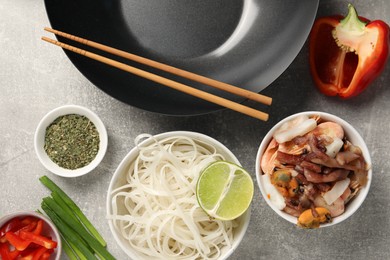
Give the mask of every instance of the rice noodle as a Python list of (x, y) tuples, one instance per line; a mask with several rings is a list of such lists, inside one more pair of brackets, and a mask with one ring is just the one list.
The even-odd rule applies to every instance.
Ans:
[(129, 167), (126, 177), (126, 184), (112, 191), (112, 214), (108, 217), (112, 220), (115, 227), (132, 248), (140, 253), (140, 257), (151, 259), (218, 259), (224, 247), (231, 248), (233, 239), (233, 231), (238, 225), (237, 221), (225, 221), (213, 220), (199, 207), (195, 193), (196, 185), (199, 173), (204, 167), (217, 160), (224, 160), (223, 156), (217, 152), (215, 147), (191, 138), (182, 136), (169, 137), (159, 141), (154, 139), (153, 143), (147, 146), (140, 146), (141, 139), (154, 138), (149, 135), (139, 135), (135, 141), (139, 151), (139, 155)]

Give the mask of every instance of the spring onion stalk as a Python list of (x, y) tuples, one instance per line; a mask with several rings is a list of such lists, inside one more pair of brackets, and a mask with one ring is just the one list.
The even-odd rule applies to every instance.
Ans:
[[(81, 253), (79, 249), (69, 242), (61, 232), (60, 231), (60, 235), (62, 243), (62, 247), (70, 260), (87, 260), (87, 258)], [(37, 208), (36, 212), (42, 215), (44, 215), (44, 213), (38, 209)], [(92, 253), (92, 250), (91, 251)]]
[(61, 208), (65, 210), (69, 216), (70, 217), (74, 219), (75, 221), (79, 221), (78, 219), (71, 209), (61, 196), (57, 191), (53, 191), (51, 194), (51, 196)]
[(65, 202), (74, 213), (89, 232), (98, 240), (100, 244), (104, 247), (106, 246), (106, 242), (100, 234), (84, 214), (81, 210), (71, 198), (47, 176), (43, 176), (38, 179), (41, 181), (42, 185), (43, 184), (53, 192), (57, 192), (58, 194)]
[(45, 197), (47, 198), (43, 198), (43, 203), (53, 210), (58, 216), (65, 223), (75, 231), (80, 234), (80, 235), (95, 252), (101, 259), (105, 259), (110, 260), (110, 259), (115, 260), (115, 259), (106, 249), (106, 248), (101, 245), (98, 240), (87, 231), (81, 223), (68, 216), (67, 212), (62, 207), (58, 205), (54, 199), (50, 197)]
[(70, 247), (73, 251), (76, 256), (77, 256), (77, 260), (88, 260), (82, 253), (77, 246), (72, 243), (68, 241), (69, 248)]
[[(65, 252), (69, 258), (71, 260), (88, 260), (79, 249), (79, 248), (70, 241), (67, 239), (65, 237), (61, 232), (60, 235), (62, 240), (62, 244)], [(84, 246), (88, 248), (92, 254), (94, 252), (77, 233), (74, 233), (74, 236), (77, 236), (78, 241), (80, 241), (80, 243), (84, 242)]]
[(66, 254), (70, 260), (78, 260), (78, 258), (74, 251), (69, 244), (69, 242), (65, 239), (63, 235), (61, 233), (62, 247), (64, 250)]
[[(79, 222), (82, 224), (79, 220), (74, 214), (73, 212), (62, 198), (58, 193), (58, 192), (55, 191), (51, 193), (51, 195), (54, 200), (63, 210), (67, 212), (69, 218), (71, 218), (75, 221)], [(90, 249), (91, 253), (93, 251), (87, 243), (80, 237), (80, 241), (84, 242), (85, 246), (86, 246)]]
[(79, 249), (86, 258), (91, 260), (95, 259), (99, 259), (84, 245), (84, 243), (80, 241), (75, 231), (66, 224), (44, 201), (42, 201), (41, 206), (42, 208), (49, 217), (60, 231), (65, 238), (72, 243), (79, 246), (78, 247)]
[[(72, 256), (67, 253), (73, 254), (74, 256), (75, 252), (77, 256), (78, 255), (76, 251), (77, 248), (74, 248), (71, 243), (67, 240), (61, 232), (59, 232), (59, 234), (61, 238), (64, 249), (68, 256), (71, 260), (75, 259), (77, 260), (80, 258), (72, 258)], [(38, 209), (37, 208), (36, 212), (42, 215), (44, 215), (44, 213)], [(81, 237), (76, 233), (74, 234), (76, 237), (77, 235), (81, 242)], [(90, 248), (88, 249), (92, 252), (94, 251)], [(84, 244), (88, 247), (88, 246), (85, 242)], [(85, 259), (80, 259), (83, 260)]]

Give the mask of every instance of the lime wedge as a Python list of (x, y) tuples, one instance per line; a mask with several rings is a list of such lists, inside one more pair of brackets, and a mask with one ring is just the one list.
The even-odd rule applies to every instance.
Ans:
[(210, 217), (222, 220), (231, 220), (236, 218), (243, 214), (249, 207), (254, 194), (254, 187), (252, 179), (249, 173), (244, 169), (236, 164), (225, 161), (218, 161), (210, 164), (202, 171), (198, 180), (196, 190), (196, 195), (200, 206)]

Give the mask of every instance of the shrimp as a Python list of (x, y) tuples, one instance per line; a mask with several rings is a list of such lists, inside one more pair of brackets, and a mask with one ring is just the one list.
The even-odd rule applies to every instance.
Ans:
[(340, 165), (344, 165), (349, 163), (361, 157), (359, 156), (361, 155), (348, 151), (342, 151), (344, 152), (339, 152), (335, 157), (337, 161)]
[(275, 166), (275, 161), (277, 153), (278, 148), (278, 144), (274, 138), (273, 138), (268, 146), (265, 151), (261, 159), (260, 166), (264, 174), (269, 174), (271, 175), (273, 170)]
[(322, 207), (327, 209), (330, 213), (331, 217), (336, 217), (344, 213), (345, 209), (345, 204), (344, 200), (340, 197), (335, 200), (331, 205), (328, 205), (325, 200), (321, 195), (318, 195), (313, 201), (315, 206), (318, 207)]
[(294, 142), (294, 139), (291, 141), (279, 144), (279, 151), (290, 154), (295, 155), (299, 155), (304, 153), (309, 149), (309, 145), (306, 143), (301, 144)]
[(344, 131), (342, 127), (338, 124), (333, 122), (322, 122), (324, 123), (320, 123), (312, 132), (315, 136), (319, 136), (323, 135), (328, 136), (332, 138), (336, 138), (343, 139), (344, 137)]

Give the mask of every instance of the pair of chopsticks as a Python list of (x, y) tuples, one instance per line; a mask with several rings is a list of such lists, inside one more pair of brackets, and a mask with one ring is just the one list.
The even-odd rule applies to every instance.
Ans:
[[(186, 85), (157, 75), (114, 60), (61, 42), (46, 37), (42, 37), (43, 40), (61, 47), (65, 49), (79, 54), (114, 67), (161, 84), (177, 90), (202, 99), (264, 121), (268, 120), (268, 114), (232, 101)], [(199, 75), (139, 56), (120, 50), (95, 42), (47, 27), (44, 30), (74, 41), (115, 55), (130, 60), (155, 68), (213, 87), (223, 90), (236, 95), (268, 105), (272, 104), (272, 98), (253, 92), (225, 83)]]

